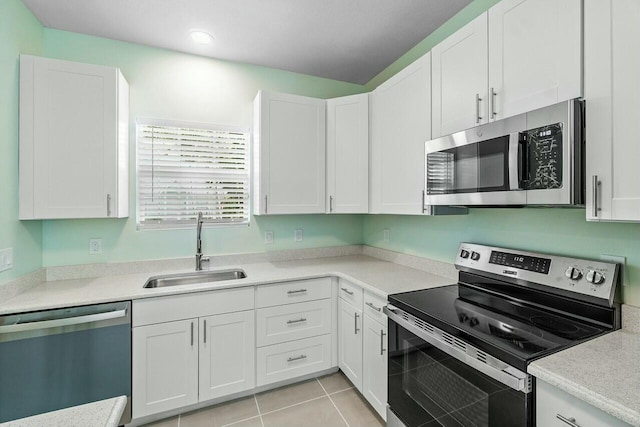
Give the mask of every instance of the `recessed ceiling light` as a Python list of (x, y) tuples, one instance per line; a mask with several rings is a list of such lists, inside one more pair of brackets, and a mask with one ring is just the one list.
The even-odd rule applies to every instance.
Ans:
[(213, 36), (205, 32), (201, 31), (191, 31), (190, 35), (193, 41), (198, 44), (210, 44), (213, 40)]

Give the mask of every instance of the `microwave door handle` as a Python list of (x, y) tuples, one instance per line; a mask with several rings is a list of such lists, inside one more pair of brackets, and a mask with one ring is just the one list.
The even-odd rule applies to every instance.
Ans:
[(515, 190), (524, 189), (521, 186), (521, 175), (523, 174), (519, 138), (519, 133), (512, 133), (509, 137), (508, 165), (509, 187), (510, 190)]
[(529, 180), (528, 141), (525, 135), (527, 134), (520, 133), (517, 138), (518, 142), (518, 185), (520, 189), (526, 189), (527, 181)]

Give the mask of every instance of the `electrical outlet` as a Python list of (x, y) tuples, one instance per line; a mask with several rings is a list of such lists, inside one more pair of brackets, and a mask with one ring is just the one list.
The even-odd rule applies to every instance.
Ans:
[(4, 271), (9, 270), (13, 268), (13, 253), (12, 248), (6, 248), (8, 249), (1, 250), (0, 253), (0, 271)]
[(390, 241), (390, 230), (388, 229), (384, 229), (383, 232), (383, 240), (387, 242)]
[(266, 231), (265, 233), (264, 240), (265, 244), (273, 244), (274, 240), (274, 235), (273, 231)]
[(622, 286), (628, 286), (626, 279), (626, 257), (622, 256), (608, 255), (603, 254), (599, 256), (602, 261), (611, 262), (621, 264), (620, 271), (619, 270), (620, 277), (620, 281), (622, 284)]
[(303, 229), (295, 229), (294, 237), (294, 241), (296, 242), (300, 242), (303, 241)]
[(89, 254), (98, 254), (102, 253), (102, 239), (100, 238), (92, 238), (90, 239), (89, 240)]

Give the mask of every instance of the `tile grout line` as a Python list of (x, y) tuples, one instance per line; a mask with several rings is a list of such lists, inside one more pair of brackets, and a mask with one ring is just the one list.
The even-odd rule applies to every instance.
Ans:
[(330, 401), (338, 413), (345, 423), (347, 427), (351, 427), (350, 426), (348, 422), (342, 413), (338, 408), (335, 403), (332, 399), (331, 396), (326, 390), (317, 377), (316, 379)]
[(282, 410), (287, 409), (304, 404), (310, 402), (326, 397), (328, 396), (324, 395), (323, 395), (300, 402), (293, 404), (280, 408), (267, 412), (261, 415), (268, 415)]
[(256, 394), (253, 394), (254, 400), (255, 401), (258, 412), (258, 415), (260, 419), (261, 425), (263, 427), (264, 427), (264, 422), (262, 416), (261, 409), (260, 411), (259, 403), (258, 403)]

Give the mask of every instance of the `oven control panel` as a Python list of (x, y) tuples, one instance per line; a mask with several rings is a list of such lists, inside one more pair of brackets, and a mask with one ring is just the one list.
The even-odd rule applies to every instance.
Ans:
[(615, 263), (535, 253), (468, 243), (462, 243), (459, 248), (455, 263), (457, 268), (464, 271), (475, 270), (479, 273), (488, 273), (514, 279), (520, 284), (526, 286), (531, 283), (588, 296), (597, 299), (599, 304), (612, 306), (619, 277), (619, 265)]

